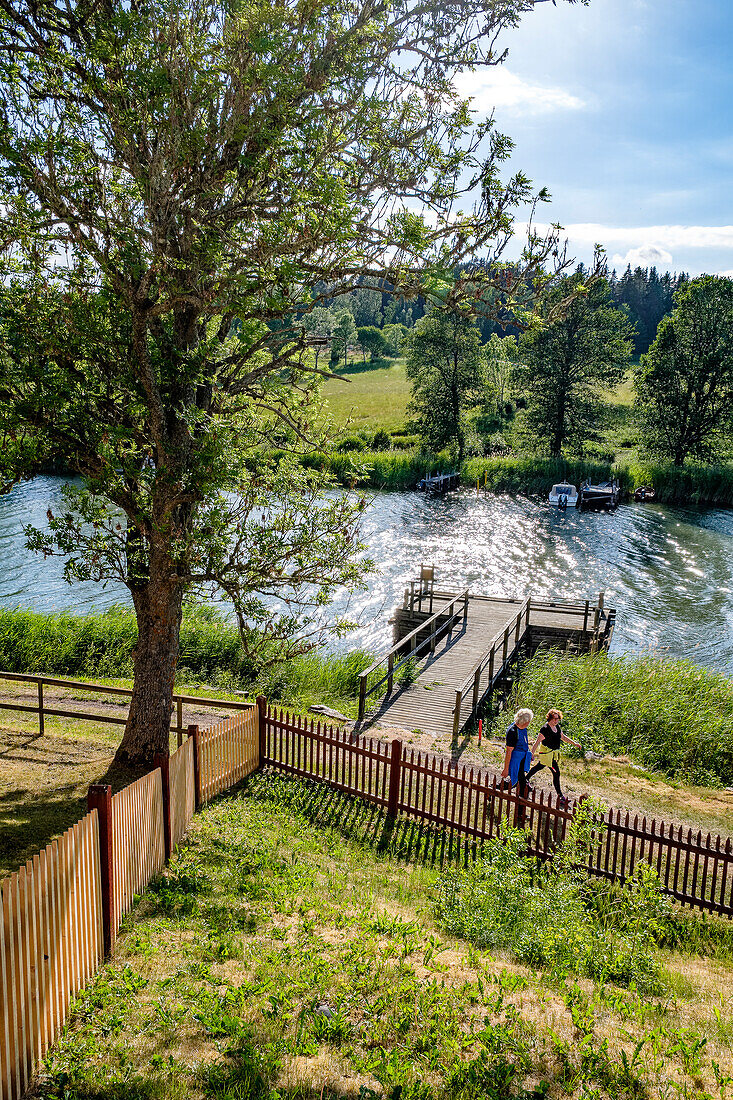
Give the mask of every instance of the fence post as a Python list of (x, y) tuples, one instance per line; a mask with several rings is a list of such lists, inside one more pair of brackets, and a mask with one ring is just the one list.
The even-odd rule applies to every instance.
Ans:
[(256, 700), (258, 712), (259, 757), (259, 767), (262, 768), (267, 752), (267, 700), (265, 696), (259, 695)]
[(481, 668), (479, 667), (476, 671), (474, 678), (472, 708), (473, 712), (477, 710), (479, 702)]
[(510, 628), (507, 626), (504, 633), (503, 641), (503, 645), (502, 666), (506, 666), (508, 654), (508, 650), (509, 636)]
[[(393, 689), (394, 677), (394, 654), (390, 651), (388, 658), (388, 669), (387, 692), (390, 695)], [(431, 646), (431, 650), (433, 650), (435, 646)]]
[(43, 682), (40, 678), (37, 685), (38, 693), (39, 727), (39, 734), (42, 736), (44, 732), (45, 725), (44, 720), (44, 710), (43, 687)]
[(390, 767), (390, 778), (389, 785), (387, 814), (392, 818), (396, 817), (401, 781), (402, 743), (399, 739), (392, 739)]
[(586, 599), (584, 609), (583, 632), (584, 636), (587, 631), (588, 626), (589, 610), (589, 600)]
[(182, 710), (183, 706), (182, 699), (178, 698), (177, 701), (177, 746), (180, 747), (183, 743), (183, 712)]
[(367, 681), (366, 675), (362, 673), (359, 679), (359, 697), (358, 720), (360, 721), (364, 718), (365, 709)]
[(469, 599), (468, 591), (466, 591), (464, 598), (463, 624), (464, 631), (465, 630), (467, 622), (468, 615)]
[(163, 806), (164, 848), (166, 863), (170, 858), (172, 846), (171, 837), (171, 811), (170, 788), (170, 772), (169, 767), (170, 757), (168, 753), (155, 753), (153, 759), (153, 769), (160, 768)]
[(110, 957), (112, 949), (112, 902), (114, 881), (112, 815), (112, 787), (107, 784), (92, 784), (88, 790), (87, 806), (89, 811), (96, 809), (98, 814), (103, 935), (104, 956)]
[(199, 726), (194, 724), (189, 724), (187, 728), (187, 737), (193, 739), (194, 782), (195, 796), (195, 807), (197, 811), (201, 808), (202, 803), (201, 788), (200, 754), (200, 733)]
[(453, 738), (457, 738), (460, 728), (460, 724), (462, 701), (462, 693), (460, 689), (456, 689), (456, 698), (454, 710), (453, 731)]

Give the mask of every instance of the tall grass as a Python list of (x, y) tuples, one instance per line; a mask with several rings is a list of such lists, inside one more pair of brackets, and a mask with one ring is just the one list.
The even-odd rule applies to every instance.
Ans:
[[(509, 709), (527, 706), (540, 716), (553, 706), (564, 712), (566, 732), (583, 743), (584, 748), (614, 753), (626, 753), (645, 766), (696, 784), (715, 786), (733, 784), (733, 682), (723, 675), (697, 666), (687, 661), (648, 656), (611, 658), (606, 655), (565, 656), (551, 651), (538, 653), (524, 664), (509, 701)], [(505, 723), (497, 720), (497, 729)]]
[[(485, 476), (487, 489), (497, 492), (536, 494), (546, 494), (554, 484), (566, 480), (576, 485), (589, 478), (594, 482), (603, 481), (619, 476), (619, 470), (608, 463), (528, 455), (491, 458), (473, 458), (464, 462), (461, 471), (463, 481), (470, 486), (479, 481), (483, 487)], [(627, 488), (624, 475), (621, 488)]]
[[(237, 627), (210, 606), (187, 607), (182, 624), (177, 682), (201, 681), (225, 689), (243, 689), (294, 706), (319, 701), (348, 706), (358, 693), (358, 673), (371, 662), (371, 656), (359, 650), (343, 656), (329, 656), (314, 652), (273, 667), (263, 667), (243, 652)], [(68, 613), (42, 614), (27, 610), (0, 610), (0, 670), (21, 673), (52, 673), (90, 679), (97, 677), (131, 677), (133, 669), (133, 650), (138, 637), (134, 612), (125, 606), (116, 606), (104, 612), (79, 617)]]

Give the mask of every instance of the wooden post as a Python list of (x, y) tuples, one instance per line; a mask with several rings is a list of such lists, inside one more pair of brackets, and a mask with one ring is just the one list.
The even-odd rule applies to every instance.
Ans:
[(502, 661), (504, 667), (507, 662), (508, 652), (508, 648), (509, 636), (510, 628), (507, 626), (504, 633), (503, 644), (503, 652)]
[(590, 600), (586, 599), (584, 608), (583, 635), (587, 632), (588, 625), (589, 611), (589, 601)]
[(495, 651), (495, 646), (493, 646), (490, 652), (489, 661), (489, 673), (488, 684), (490, 690), (493, 685), (494, 673)]
[(390, 775), (387, 813), (392, 818), (396, 817), (399, 798), (401, 779), (402, 743), (399, 739), (394, 739), (391, 746)]
[(472, 708), (474, 713), (478, 706), (479, 701), (480, 681), (481, 670), (479, 666), (474, 676), (473, 693)]
[(465, 593), (464, 600), (463, 625), (464, 630), (466, 627), (468, 614), (468, 610), (469, 602), (468, 592)]
[(194, 724), (189, 724), (187, 728), (187, 737), (193, 738), (194, 778), (195, 800), (195, 807), (198, 812), (202, 804), (201, 789), (200, 758), (200, 733), (199, 726)]
[(45, 725), (44, 720), (44, 710), (43, 687), (43, 683), (42, 679), (39, 679), (37, 684), (38, 696), (39, 726), (39, 734), (42, 736), (44, 732)]
[(362, 673), (359, 679), (359, 697), (358, 720), (360, 721), (363, 719), (365, 711), (366, 691), (367, 685), (366, 681), (367, 679), (366, 675)]
[(258, 713), (259, 756), (259, 767), (262, 768), (267, 752), (267, 701), (265, 696), (259, 695), (256, 700)]
[(526, 612), (526, 628), (529, 629), (530, 622), (531, 600), (531, 596), (527, 599)]
[(593, 630), (597, 632), (600, 622), (600, 616), (601, 610), (599, 606), (596, 606), (594, 613), (594, 619)]
[(87, 803), (89, 812), (96, 808), (98, 816), (103, 934), (104, 955), (108, 958), (111, 953), (113, 937), (112, 923), (114, 878), (112, 814), (112, 787), (107, 784), (94, 784), (89, 787)]
[(179, 748), (183, 743), (183, 706), (182, 699), (178, 698), (177, 701), (177, 744)]
[[(394, 653), (390, 652), (388, 656), (388, 669), (387, 692), (390, 695), (393, 689), (394, 673)], [(434, 652), (434, 636), (431, 640), (431, 652)]]
[(603, 590), (599, 592), (598, 603), (599, 609), (603, 612), (604, 606), (605, 591)]
[(453, 733), (453, 737), (457, 738), (460, 728), (460, 722), (462, 702), (462, 694), (460, 690), (456, 690), (456, 700), (454, 710)]
[(515, 626), (515, 635), (514, 639), (515, 649), (518, 644), (520, 633), (522, 616), (521, 611), (517, 615)]
[(170, 790), (170, 776), (169, 767), (170, 757), (168, 753), (155, 753), (153, 760), (153, 768), (161, 768), (161, 778), (163, 810), (164, 844), (165, 861), (169, 861), (172, 847), (171, 838), (171, 813)]

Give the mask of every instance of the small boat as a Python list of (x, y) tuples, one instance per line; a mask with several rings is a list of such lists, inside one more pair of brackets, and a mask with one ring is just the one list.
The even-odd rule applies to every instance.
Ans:
[(567, 483), (558, 483), (553, 486), (548, 497), (549, 503), (556, 506), (562, 510), (572, 507), (577, 507), (578, 503), (578, 491), (574, 485)]
[(579, 493), (579, 507), (583, 509), (602, 510), (613, 510), (618, 506), (620, 499), (620, 484), (615, 480), (592, 485), (589, 480), (581, 485)]
[(655, 501), (656, 495), (653, 487), (647, 486), (641, 486), (634, 491), (634, 502), (651, 502)]

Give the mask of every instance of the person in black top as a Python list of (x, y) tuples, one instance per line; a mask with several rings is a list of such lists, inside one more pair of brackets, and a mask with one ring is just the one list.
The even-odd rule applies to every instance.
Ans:
[(553, 709), (548, 712), (546, 723), (541, 728), (532, 749), (533, 760), (539, 748), (539, 760), (529, 771), (525, 777), (528, 782), (536, 772), (545, 767), (550, 767), (555, 790), (558, 796), (558, 802), (565, 805), (567, 798), (563, 795), (560, 784), (559, 753), (561, 742), (565, 742), (577, 748), (581, 747), (580, 743), (573, 740), (563, 733), (560, 724), (562, 720), (562, 715), (560, 711)]

